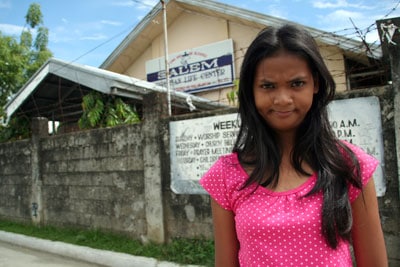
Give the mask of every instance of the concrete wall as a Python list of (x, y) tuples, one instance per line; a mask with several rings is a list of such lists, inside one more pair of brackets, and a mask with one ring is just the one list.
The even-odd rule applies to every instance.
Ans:
[(0, 217), (20, 221), (31, 221), (38, 224), (65, 226), (75, 226), (85, 228), (95, 228), (123, 233), (137, 239), (164, 242), (164, 232), (161, 190), (160, 143), (158, 136), (159, 132), (154, 124), (159, 124), (158, 117), (163, 114), (156, 108), (152, 114), (148, 109), (159, 105), (165, 98), (155, 94), (145, 101), (149, 106), (145, 108), (147, 112), (146, 120), (140, 124), (49, 136), (47, 119), (35, 118), (32, 124), (33, 136), (29, 140), (0, 144)]
[[(33, 220), (39, 223), (64, 226), (71, 225), (82, 227), (91, 227), (126, 232), (133, 237), (138, 237), (146, 233), (143, 163), (143, 148), (141, 130), (141, 124), (132, 126), (86, 131), (41, 138), (35, 148), (29, 140), (3, 144), (0, 147), (0, 213), (2, 217), (27, 221)], [(37, 216), (32, 215), (32, 203), (38, 203)], [(35, 154), (39, 155), (36, 166), (32, 166), (33, 159)], [(38, 173), (38, 179), (34, 178), (33, 172)]]
[(49, 224), (62, 225), (75, 225), (85, 227), (90, 226), (96, 228), (123, 231), (136, 238), (146, 233), (146, 227), (144, 191), (143, 158), (143, 149), (141, 131), (141, 125), (134, 125), (126, 127), (118, 127), (110, 129), (95, 130), (63, 135), (42, 139), (41, 144), (41, 165), (43, 221)]
[[(80, 132), (55, 136), (44, 136), (43, 131), (37, 130), (33, 139), (0, 144), (0, 217), (14, 220), (31, 221), (41, 224), (62, 225), (71, 225), (86, 228), (97, 228), (124, 233), (136, 239), (149, 240), (162, 243), (174, 237), (201, 237), (212, 238), (213, 232), (209, 197), (205, 195), (177, 195), (170, 190), (169, 139), (168, 124), (170, 120), (180, 120), (215, 115), (234, 111), (228, 110), (177, 116), (170, 118), (166, 117), (165, 97), (157, 94), (146, 97), (145, 118), (141, 124)], [(384, 173), (387, 187), (386, 196), (379, 198), (380, 212), (391, 266), (400, 266), (400, 208), (396, 142), (393, 91), (393, 87), (385, 87), (339, 94), (337, 99), (369, 96), (374, 95), (379, 97), (381, 105), (385, 158)], [(32, 215), (32, 203), (38, 203), (37, 216)], [(46, 121), (36, 121), (43, 128), (47, 127)]]
[(24, 140), (6, 144), (0, 144), (0, 212), (1, 216), (17, 220), (29, 220), (31, 212), (31, 203), (30, 199), (31, 193), (31, 157), (30, 140)]

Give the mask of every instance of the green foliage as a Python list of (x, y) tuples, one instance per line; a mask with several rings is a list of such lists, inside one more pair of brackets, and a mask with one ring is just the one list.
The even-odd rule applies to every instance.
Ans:
[(24, 117), (14, 117), (8, 122), (10, 123), (6, 126), (1, 126), (0, 124), (0, 143), (10, 141), (24, 139), (28, 138), (31, 134), (30, 126), (30, 122), (28, 118)]
[[(17, 92), (32, 75), (41, 66), (53, 55), (47, 48), (48, 42), (48, 29), (42, 25), (43, 19), (39, 4), (32, 3), (29, 8), (26, 17), (26, 22), (30, 27), (23, 30), (19, 39), (19, 42), (14, 36), (7, 36), (0, 32), (0, 111), (1, 111), (11, 95)], [(34, 40), (31, 32), (34, 28), (38, 31)]]
[(227, 98), (230, 105), (235, 105), (237, 104), (237, 100), (239, 87), (239, 80), (235, 79), (237, 80), (234, 80), (234, 86), (231, 91), (227, 93)]
[(18, 90), (19, 87), (22, 86), (25, 81), (24, 72), (26, 62), (23, 53), (24, 50), (13, 37), (5, 36), (0, 32), (0, 110), (5, 105), (10, 95)]
[(40, 5), (37, 3), (32, 3), (29, 7), (28, 11), (25, 17), (27, 25), (28, 23), (31, 28), (34, 28), (39, 25), (43, 23), (43, 17), (41, 12)]
[[(10, 99), (12, 95), (16, 93), (30, 78), (52, 55), (51, 51), (47, 49), (48, 41), (48, 29), (43, 26), (43, 18), (39, 4), (33, 2), (30, 6), (25, 17), (26, 23), (29, 27), (23, 30), (18, 41), (15, 37), (7, 36), (0, 32), (0, 120), (5, 117), (4, 111), (4, 107)], [(11, 123), (6, 127), (0, 126), (0, 134), (2, 141), (8, 135), (10, 139), (18, 139), (29, 132), (29, 128), (23, 129), (18, 125)], [(36, 36), (34, 40), (31, 31), (36, 29)], [(16, 118), (17, 121), (21, 119)]]
[(134, 240), (126, 236), (98, 230), (86, 230), (74, 228), (59, 228), (51, 226), (44, 226), (38, 227), (30, 224), (17, 223), (0, 219), (0, 229), (4, 231), (12, 232), (50, 240), (63, 242), (100, 249), (130, 254), (132, 255), (150, 257), (163, 261), (168, 261), (183, 264), (193, 264), (205, 266), (214, 266), (214, 242), (203, 238), (193, 239), (177, 238), (166, 244), (162, 245), (152, 244), (142, 245), (138, 240)]
[(48, 41), (48, 37), (49, 33), (47, 28), (45, 27), (39, 27), (37, 31), (37, 35), (34, 44), (33, 43), (34, 47), (37, 51), (43, 51), (47, 50)]
[[(24, 72), (26, 81), (49, 59), (52, 55), (51, 51), (47, 48), (49, 40), (48, 38), (49, 34), (48, 28), (43, 26), (43, 18), (42, 14), (40, 10), (40, 5), (36, 3), (31, 4), (25, 17), (26, 19), (26, 23), (31, 27), (24, 30), (21, 35), (20, 39), (20, 43), (25, 53), (24, 53), (26, 64), (25, 66), (26, 68)], [(36, 36), (34, 40), (33, 39), (31, 31), (32, 29), (36, 29)]]
[(97, 128), (102, 127), (112, 127), (117, 125), (139, 123), (140, 119), (135, 109), (123, 102), (121, 98), (107, 95), (96, 92), (92, 92), (83, 97), (82, 106), (83, 114), (79, 120), (78, 124), (81, 129)]

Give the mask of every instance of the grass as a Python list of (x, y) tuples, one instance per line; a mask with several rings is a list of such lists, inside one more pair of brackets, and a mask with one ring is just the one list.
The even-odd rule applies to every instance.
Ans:
[(86, 230), (70, 228), (64, 228), (49, 226), (36, 226), (32, 224), (18, 223), (5, 220), (0, 220), (0, 230), (16, 233), (49, 240), (69, 243), (93, 248), (125, 253), (138, 256), (152, 257), (162, 261), (169, 261), (184, 264), (191, 264), (207, 266), (213, 266), (214, 258), (214, 246), (213, 241), (202, 239), (186, 239), (180, 238), (174, 239), (167, 244), (162, 245), (152, 244), (143, 245), (140, 241), (133, 240), (125, 236), (98, 230)]

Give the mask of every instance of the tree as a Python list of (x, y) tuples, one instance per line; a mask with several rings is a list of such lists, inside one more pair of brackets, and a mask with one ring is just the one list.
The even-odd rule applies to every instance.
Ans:
[[(51, 51), (47, 48), (48, 44), (48, 37), (49, 33), (47, 28), (43, 25), (43, 16), (40, 9), (40, 5), (36, 3), (31, 4), (25, 17), (26, 23), (29, 27), (21, 33), (20, 44), (23, 48), (25, 53), (25, 59), (28, 63), (24, 77), (27, 81), (52, 55)], [(36, 28), (36, 36), (34, 42), (33, 40), (31, 31)]]
[(17, 91), (20, 86), (24, 83), (24, 72), (25, 60), (23, 54), (23, 48), (19, 45), (17, 41), (11, 37), (2, 35), (0, 31), (0, 110), (5, 105), (9, 96), (13, 93)]
[[(29, 79), (52, 55), (51, 51), (47, 48), (48, 42), (48, 37), (49, 33), (47, 28), (43, 24), (43, 16), (41, 12), (40, 5), (36, 3), (32, 3), (29, 8), (25, 17), (26, 24), (18, 41), (15, 37), (3, 35), (0, 30), (0, 119), (5, 117), (4, 106), (8, 101)], [(4, 131), (6, 127), (0, 126), (0, 131)], [(13, 127), (11, 124), (7, 127)]]

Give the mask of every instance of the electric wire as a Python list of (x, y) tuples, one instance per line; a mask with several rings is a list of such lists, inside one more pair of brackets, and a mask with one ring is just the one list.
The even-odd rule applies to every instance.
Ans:
[[(363, 30), (357, 28), (351, 32), (344, 34), (339, 34), (342, 32), (348, 32), (352, 30), (352, 28), (347, 28), (339, 30), (323, 33), (319, 36), (322, 36), (326, 34), (330, 34), (339, 35), (343, 37), (353, 36), (356, 37), (360, 37), (362, 42), (365, 44), (366, 43), (365, 39), (365, 35), (375, 30), (377, 30), (375, 22), (374, 22)], [(99, 48), (112, 41), (136, 26), (138, 24), (133, 24), (128, 27), (122, 31), (113, 36), (104, 42), (99, 44), (71, 61), (68, 63), (73, 63), (86, 56)], [(147, 3), (143, 0), (130, 0), (133, 2), (140, 5), (145, 7), (152, 8), (148, 15), (150, 15), (154, 12), (160, 11), (160, 9), (156, 9), (156, 5), (154, 6)], [(389, 10), (381, 19), (387, 18), (391, 14), (398, 9), (400, 4), (400, 0), (398, 0), (394, 7)], [(368, 50), (372, 53), (369, 47)], [(352, 22), (354, 27), (355, 27), (354, 23)], [(352, 37), (348, 39), (353, 39)]]
[[(329, 36), (339, 36), (350, 39), (349, 41), (356, 38), (360, 38), (362, 42), (366, 47), (366, 53), (373, 53), (371, 44), (368, 44), (365, 39), (366, 35), (369, 33), (377, 30), (376, 24), (375, 22), (363, 29), (358, 28), (355, 24), (350, 18), (351, 23), (353, 24), (353, 28), (346, 28), (329, 32), (322, 33), (320, 36), (315, 36), (316, 38), (320, 37)], [(114, 40), (129, 31), (133, 29), (137, 24), (136, 23), (130, 25), (107, 40), (99, 44), (94, 47), (66, 64), (67, 65), (73, 63), (90, 54), (94, 51), (108, 43)], [(151, 9), (146, 16), (150, 16), (154, 13), (159, 12), (162, 8), (156, 8), (157, 4), (153, 6), (142, 0), (130, 0), (133, 2), (141, 6), (151, 8)], [(248, 47), (238, 47), (234, 52), (236, 55), (235, 62), (241, 61), (247, 48)], [(400, 4), (400, 0), (399, 0), (392, 9), (389, 10), (381, 19), (385, 19), (398, 9)], [(326, 56), (327, 61), (332, 62), (340, 59), (335, 59), (336, 54), (341, 52), (340, 51)], [(339, 77), (345, 75), (344, 73), (336, 70), (333, 74), (334, 77)], [(352, 72), (362, 71), (363, 66), (359, 66), (356, 70), (352, 69)], [(359, 47), (349, 48), (349, 51), (355, 51), (359, 50)], [(216, 100), (211, 101), (218, 103), (224, 100), (220, 98)], [(37, 111), (40, 109), (37, 106), (33, 108)], [(48, 107), (44, 107), (44, 109), (51, 107), (49, 105)], [(33, 100), (34, 104), (36, 104), (34, 98)], [(79, 89), (81, 85), (78, 83)], [(378, 48), (373, 49), (380, 49), (379, 45)], [(326, 45), (327, 47), (330, 45)]]

